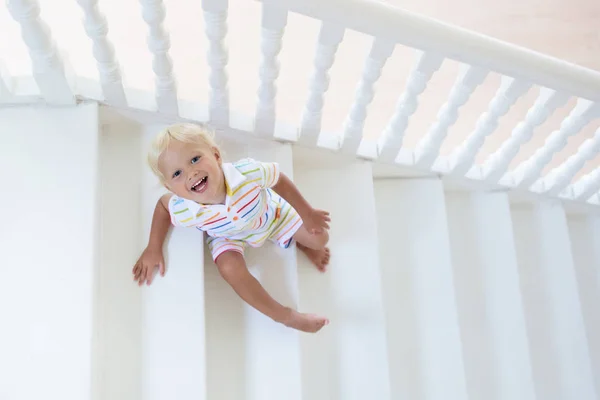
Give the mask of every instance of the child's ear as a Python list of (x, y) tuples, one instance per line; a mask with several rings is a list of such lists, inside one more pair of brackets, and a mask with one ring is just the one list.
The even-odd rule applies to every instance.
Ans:
[(214, 147), (213, 146), (213, 151), (216, 159), (218, 159), (216, 160), (220, 162), (222, 161), (220, 152), (218, 148)]

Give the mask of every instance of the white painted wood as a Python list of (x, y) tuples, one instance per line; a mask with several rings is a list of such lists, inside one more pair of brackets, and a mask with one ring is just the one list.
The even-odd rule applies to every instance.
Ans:
[(418, 97), (425, 89), (433, 74), (440, 68), (443, 58), (438, 54), (423, 52), (417, 52), (418, 56), (415, 64), (408, 78), (405, 91), (398, 100), (394, 114), (386, 127), (378, 144), (379, 150), (379, 160), (386, 162), (394, 162), (402, 145), (403, 137), (409, 121), (410, 116), (415, 112), (418, 106)]
[(564, 163), (550, 171), (542, 180), (543, 186), (543, 190), (548, 194), (552, 196), (556, 196), (571, 183), (572, 179), (583, 166), (597, 155), (600, 150), (600, 127), (595, 133), (593, 137), (585, 140), (579, 147), (576, 153), (571, 155)]
[(493, 99), (491, 101), (488, 110), (480, 116), (476, 124), (475, 130), (471, 133), (464, 143), (457, 147), (450, 156), (451, 160), (451, 173), (462, 175), (466, 173), (473, 164), (478, 152), (484, 143), (485, 139), (495, 131), (498, 125), (499, 119), (506, 114), (519, 98), (527, 92), (531, 87), (531, 83), (509, 77), (503, 76), (501, 84)]
[(323, 22), (319, 35), (315, 54), (313, 71), (310, 81), (310, 89), (307, 101), (302, 115), (299, 133), (299, 142), (305, 144), (312, 145), (316, 145), (321, 128), (321, 120), (324, 103), (324, 96), (329, 86), (329, 71), (333, 64), (338, 47), (344, 36), (344, 28), (336, 24), (328, 22)]
[(276, 116), (275, 104), (276, 88), (276, 80), (279, 74), (279, 64), (277, 57), (281, 49), (284, 30), (287, 23), (287, 15), (288, 11), (279, 4), (263, 4), (262, 13), (261, 50), (261, 63), (259, 69), (259, 75), (260, 81), (257, 93), (258, 97), (258, 101), (255, 116), (255, 124), (254, 131), (263, 136), (268, 137), (273, 136)]
[(227, 20), (228, 0), (202, 0), (202, 5), (204, 16), (204, 20), (206, 25), (205, 30), (209, 45), (209, 49), (207, 55), (207, 61), (210, 67), (210, 73), (209, 82), (211, 89), (209, 100), (209, 114), (211, 122), (218, 125), (225, 126), (229, 126), (229, 114), (230, 110), (229, 99), (228, 78), (226, 68), (228, 61), (228, 51), (226, 47), (225, 40), (227, 32)]
[(13, 80), (5, 66), (2, 60), (0, 60), (0, 102), (9, 101), (14, 95), (14, 84)]
[[(93, 356), (96, 379), (92, 388), (92, 400), (103, 400), (124, 398), (134, 400), (142, 400), (141, 386), (142, 372), (142, 291), (132, 280), (132, 268), (135, 261), (139, 257), (141, 214), (123, 206), (124, 199), (135, 204), (139, 204), (141, 192), (139, 185), (132, 185), (132, 181), (140, 182), (144, 166), (140, 155), (141, 137), (131, 125), (114, 123), (109, 126), (103, 124), (100, 136), (100, 213), (101, 217), (99, 243), (99, 265), (94, 281), (97, 288), (96, 297), (95, 352)], [(129, 179), (123, 179), (123, 171), (127, 171)]]
[(454, 277), (467, 384), (470, 399), (524, 399), (535, 400), (535, 392), (531, 367), (524, 312), (520, 290), (518, 265), (514, 241), (508, 197), (506, 193), (451, 192), (446, 194), (446, 201)]
[(600, 190), (600, 167), (597, 167), (592, 171), (584, 176), (576, 182), (570, 186), (570, 190), (573, 194), (573, 198), (577, 200), (586, 201), (592, 196)]
[(439, 150), (447, 134), (448, 130), (457, 120), (460, 107), (466, 103), (474, 91), (484, 80), (489, 71), (480, 68), (463, 64), (459, 74), (450, 92), (448, 99), (437, 114), (437, 119), (424, 137), (419, 142), (415, 150), (415, 162), (419, 167), (428, 168), (432, 166), (439, 154)]
[(108, 29), (108, 24), (106, 18), (98, 8), (98, 0), (77, 0), (84, 13), (84, 25), (87, 35), (91, 40), (93, 44), (93, 53), (96, 60), (104, 99), (106, 103), (113, 106), (122, 107), (127, 106), (127, 101), (124, 92), (122, 74), (119, 64), (115, 56), (114, 47), (107, 37)]
[[(246, 329), (246, 378), (247, 382), (245, 400), (278, 400), (282, 399), (301, 400), (301, 370), (300, 333), (277, 323), (245, 304), (244, 310)], [(282, 249), (274, 245), (266, 245), (257, 251), (248, 248), (246, 261), (249, 268), (269, 293), (285, 305), (296, 308), (298, 304), (298, 282), (296, 248)], [(248, 155), (258, 160), (279, 162), (281, 171), (293, 179), (294, 175), (292, 159), (292, 148), (290, 144), (272, 143), (264, 146), (250, 146)]]
[(587, 216), (569, 216), (568, 221), (569, 231), (580, 298), (586, 331), (586, 334), (597, 396), (600, 392), (600, 313), (598, 309), (600, 302), (600, 217), (589, 215)]
[(533, 208), (513, 208), (512, 213), (521, 282), (521, 290), (523, 295), (528, 335), (537, 399), (596, 399), (588, 348), (567, 224), (564, 211), (558, 202), (540, 202)]
[[(600, 101), (600, 72), (592, 70), (487, 36), (480, 34), (407, 11), (388, 2), (375, 2), (367, 0), (289, 0), (285, 2), (290, 10), (321, 20), (333, 20), (343, 24), (348, 29), (355, 30), (379, 38), (437, 54), (470, 65), (478, 66), (495, 71), (503, 75), (516, 77), (536, 84), (593, 100)], [(278, 4), (281, 0), (260, 0), (266, 4)]]
[(139, 0), (141, 4), (143, 19), (147, 23), (149, 30), (149, 34), (147, 39), (148, 47), (153, 56), (153, 70), (155, 74), (155, 93), (158, 112), (177, 115), (178, 111), (177, 93), (176, 84), (172, 69), (173, 69), (171, 57), (169, 56), (170, 42), (169, 34), (165, 29), (163, 25), (166, 14), (165, 8), (162, 0)]
[(22, 38), (27, 46), (32, 63), (34, 76), (41, 93), (46, 101), (51, 104), (64, 105), (75, 104), (75, 98), (69, 81), (65, 72), (65, 65), (59, 54), (49, 29), (45, 22), (40, 17), (40, 8), (37, 0), (7, 0), (7, 7), (13, 19), (20, 24)]
[(456, 303), (443, 188), (440, 180), (412, 179), (384, 179), (375, 181), (375, 187), (380, 261), (384, 294), (391, 382), (391, 399), (438, 400), (466, 400), (468, 396)]
[(600, 103), (595, 103), (585, 100), (579, 99), (576, 106), (566, 118), (562, 122), (558, 130), (555, 130), (544, 143), (531, 157), (520, 164), (510, 175), (516, 186), (523, 188), (527, 188), (537, 180), (542, 170), (551, 160), (554, 154), (563, 148), (567, 143), (567, 139), (578, 132), (593, 119), (600, 116)]
[(530, 140), (536, 127), (544, 123), (553, 113), (556, 109), (566, 104), (568, 98), (567, 94), (545, 88), (541, 88), (538, 96), (534, 104), (528, 111), (523, 121), (519, 123), (511, 133), (511, 136), (502, 144), (500, 148), (489, 156), (483, 165), (484, 179), (490, 182), (496, 183), (502, 178), (511, 162), (517, 154), (521, 145)]
[[(161, 400), (172, 398), (175, 389), (178, 397), (202, 400), (206, 399), (205, 337), (203, 255), (203, 234), (194, 228), (172, 228), (165, 244), (164, 251), (167, 271), (164, 277), (157, 275), (151, 286), (142, 288), (142, 327), (141, 332), (142, 354), (142, 400)], [(153, 214), (157, 199), (167, 190), (162, 189), (157, 179), (145, 165), (146, 151), (151, 140), (164, 126), (147, 125), (144, 129), (139, 157), (139, 162), (144, 165), (141, 178), (141, 199), (142, 225), (139, 251), (141, 252), (147, 243)]]
[(367, 115), (368, 106), (373, 99), (375, 91), (374, 87), (381, 74), (383, 68), (387, 60), (391, 55), (395, 47), (394, 43), (378, 39), (374, 39), (370, 52), (366, 60), (361, 79), (357, 87), (353, 104), (343, 126), (343, 135), (341, 139), (341, 150), (346, 153), (354, 154), (355, 155), (361, 143), (362, 139), (364, 125)]
[(332, 217), (330, 236), (331, 261), (326, 273), (319, 273), (303, 256), (299, 256), (300, 308), (304, 311), (322, 314), (330, 318), (331, 323), (316, 335), (302, 335), (302, 366), (303, 399), (319, 400), (338, 399), (358, 400), (369, 399), (389, 400), (394, 398), (390, 393), (389, 360), (386, 343), (384, 310), (377, 247), (377, 233), (371, 164), (359, 161), (348, 163), (337, 157), (335, 165), (330, 167), (305, 166), (296, 168), (295, 180), (302, 192), (314, 207), (330, 211)]
[[(206, 254), (206, 289), (208, 398), (224, 400), (278, 400), (282, 399), (301, 400), (301, 378), (300, 333), (271, 320), (242, 301), (220, 275), (209, 254)], [(248, 268), (274, 298), (286, 306), (298, 308), (298, 285), (296, 248), (282, 249), (269, 242), (257, 249), (246, 247), (245, 257)], [(291, 145), (262, 141), (223, 142), (223, 151), (228, 162), (248, 157), (267, 162), (278, 162), (283, 172), (293, 179), (292, 150)]]
[(3, 189), (0, 201), (0, 249), (4, 262), (0, 284), (0, 375), (0, 399), (25, 399), (58, 398), (65, 400), (89, 399), (95, 376), (96, 330), (97, 283), (95, 279), (99, 266), (99, 255), (98, 152), (98, 107), (95, 103), (73, 107), (20, 106), (0, 108), (0, 178), (9, 192)]

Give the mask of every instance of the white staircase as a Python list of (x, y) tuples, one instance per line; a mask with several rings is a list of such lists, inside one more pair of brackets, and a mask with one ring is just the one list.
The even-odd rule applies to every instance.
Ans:
[[(44, 1), (10, 0), (0, 8), (0, 32), (11, 39), (0, 43), (0, 177), (6, 189), (0, 197), (0, 254), (4, 255), (0, 285), (0, 400), (60, 399), (65, 400), (400, 400), (555, 399), (600, 400), (600, 170), (598, 166), (600, 73), (409, 13), (382, 3), (359, 0), (216, 1), (186, 2), (140, 1), (138, 18), (130, 18), (131, 5), (100, 0), (63, 4), (82, 13), (83, 23), (71, 17), (59, 24), (61, 13)], [(332, 322), (316, 335), (302, 334), (278, 325), (244, 304), (218, 274), (198, 231), (174, 228), (165, 249), (168, 271), (149, 287), (136, 287), (130, 270), (146, 242), (153, 208), (163, 190), (144, 163), (149, 138), (165, 125), (182, 119), (214, 123), (227, 160), (247, 157), (279, 162), (314, 206), (332, 212), (331, 261), (327, 274), (318, 273), (295, 249), (264, 248), (247, 250), (249, 269), (279, 301), (302, 310), (326, 315)], [(409, 51), (417, 56), (401, 90), (385, 71)], [(107, 32), (125, 19), (133, 36), (115, 42)], [(478, 112), (471, 101), (482, 88), (494, 88)], [(196, 19), (206, 35), (202, 44), (188, 39)], [(203, 67), (194, 65), (195, 44), (207, 51)], [(241, 44), (224, 45), (236, 31), (249, 37)], [(448, 84), (448, 93), (430, 84), (437, 74)], [(301, 47), (299, 39), (313, 32), (316, 44)], [(147, 34), (149, 39), (141, 51), (134, 38)], [(463, 139), (452, 143), (451, 129), (460, 129)], [(81, 46), (77, 28), (87, 35), (89, 47)], [(82, 51), (87, 49), (93, 70), (86, 69)], [(409, 128), (413, 123), (427, 127), (413, 136)], [(463, 63), (454, 77), (445, 67)], [(251, 72), (255, 80), (250, 101), (247, 96)], [(442, 99), (441, 107), (427, 105), (433, 97)], [(388, 106), (387, 118), (376, 104)], [(354, 68), (357, 80), (346, 79)], [(499, 146), (488, 145), (493, 134)]]

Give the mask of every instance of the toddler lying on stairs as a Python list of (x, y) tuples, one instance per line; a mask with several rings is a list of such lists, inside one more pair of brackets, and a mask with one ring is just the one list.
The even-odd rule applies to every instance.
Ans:
[(245, 159), (232, 163), (223, 163), (219, 149), (214, 141), (212, 132), (204, 126), (192, 124), (176, 124), (160, 132), (154, 140), (148, 158), (149, 165), (165, 187), (172, 193), (161, 197), (155, 208), (148, 245), (133, 268), (134, 279), (140, 286), (145, 282), (150, 286), (156, 267), (164, 277), (165, 267), (162, 249), (170, 224), (177, 226), (194, 227), (207, 233), (210, 251), (221, 275), (244, 301), (275, 321), (304, 332), (316, 332), (329, 322), (326, 318), (310, 314), (300, 313), (275, 301), (249, 272), (243, 256), (245, 246), (259, 247), (269, 240), (287, 249), (294, 241), (319, 270), (324, 271), (329, 261), (328, 234), (330, 213), (312, 208), (289, 178), (279, 170), (279, 164)]

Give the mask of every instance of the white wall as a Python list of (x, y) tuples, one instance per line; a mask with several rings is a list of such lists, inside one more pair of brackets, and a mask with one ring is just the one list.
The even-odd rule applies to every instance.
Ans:
[(66, 400), (90, 399), (92, 371), (93, 273), (97, 255), (95, 242), (98, 231), (97, 219), (98, 147), (98, 117), (96, 105), (82, 105), (77, 107), (58, 108), (26, 107), (0, 109), (0, 178), (2, 185), (0, 200), (0, 253), (2, 257), (0, 270), (0, 399), (19, 400), (60, 398)]

